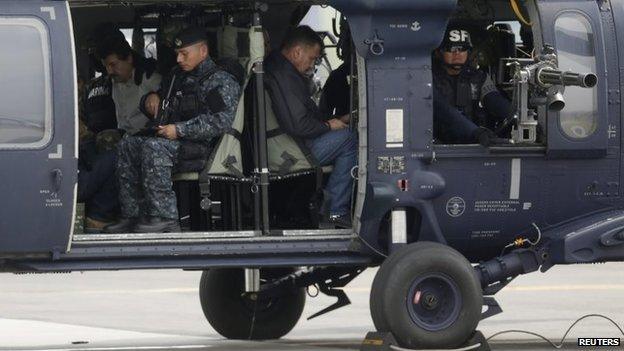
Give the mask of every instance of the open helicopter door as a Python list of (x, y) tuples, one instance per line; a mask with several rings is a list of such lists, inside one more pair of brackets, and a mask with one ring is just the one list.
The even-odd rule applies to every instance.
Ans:
[(2, 12), (0, 16), (0, 41), (4, 46), (0, 54), (0, 255), (29, 253), (29, 254), (65, 252), (70, 238), (75, 203), (77, 156), (75, 136), (76, 120), (76, 74), (73, 35), (68, 3), (64, 1), (11, 0), (2, 2)]
[[(605, 38), (605, 33), (613, 33), (612, 28), (606, 28), (602, 18), (601, 10), (597, 1), (540, 1), (536, 2), (538, 7), (542, 37), (539, 39), (539, 30), (534, 31), (535, 37), (536, 49), (540, 50), (544, 44), (553, 45), (556, 50), (560, 70), (582, 73), (593, 72), (599, 77), (596, 86), (592, 88), (585, 88), (574, 86), (565, 87), (563, 94), (566, 106), (559, 112), (541, 110), (540, 114), (547, 113), (546, 123), (547, 153), (550, 158), (597, 158), (606, 156), (610, 144), (608, 130), (614, 126), (610, 119), (619, 119), (619, 113), (613, 114), (609, 109), (607, 103), (607, 60), (604, 43), (607, 39), (615, 42), (615, 38)], [(616, 63), (614, 72), (618, 71)]]

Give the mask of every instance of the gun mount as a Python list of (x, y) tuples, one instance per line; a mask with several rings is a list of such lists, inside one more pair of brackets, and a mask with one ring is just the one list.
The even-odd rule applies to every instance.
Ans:
[(512, 130), (512, 139), (514, 143), (535, 143), (537, 135), (536, 107), (545, 106), (551, 111), (559, 113), (565, 106), (565, 101), (563, 97), (563, 93), (566, 86), (576, 86), (584, 88), (593, 88), (597, 83), (597, 76), (593, 73), (580, 73), (558, 70), (557, 57), (553, 48), (549, 46), (545, 46), (542, 54), (534, 59), (510, 59), (506, 65), (512, 68), (512, 78), (510, 82), (513, 86), (513, 99), (512, 104), (515, 111), (511, 121), (513, 125)]

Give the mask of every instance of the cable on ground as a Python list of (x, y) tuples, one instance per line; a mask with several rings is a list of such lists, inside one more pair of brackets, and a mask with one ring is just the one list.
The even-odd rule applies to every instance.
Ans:
[[(560, 350), (563, 346), (566, 338), (571, 331), (578, 323), (587, 318), (596, 317), (605, 319), (615, 326), (624, 337), (624, 330), (615, 321), (610, 318), (600, 314), (588, 314), (579, 318), (568, 328), (559, 342), (558, 344), (541, 335), (534, 332), (523, 330), (507, 330), (496, 333), (486, 339), (488, 342), (492, 339), (503, 334), (514, 333), (521, 333), (534, 336), (545, 341), (553, 347)], [(390, 344), (390, 348), (397, 351), (467, 351), (479, 348), (482, 343), (478, 343), (463, 348), (439, 350), (431, 349), (421, 350), (404, 348)]]
[(581, 317), (576, 320), (566, 331), (559, 343), (555, 343), (543, 336), (537, 333), (532, 332), (523, 330), (508, 330), (499, 332), (494, 334), (486, 339), (488, 341), (500, 335), (510, 333), (521, 333), (530, 335), (535, 336), (542, 339), (547, 342), (556, 349), (560, 349), (564, 344), (566, 338), (572, 329), (581, 321), (588, 318), (593, 317), (597, 317), (605, 319), (615, 326), (624, 337), (624, 331), (615, 321), (610, 318), (600, 314), (589, 314)]

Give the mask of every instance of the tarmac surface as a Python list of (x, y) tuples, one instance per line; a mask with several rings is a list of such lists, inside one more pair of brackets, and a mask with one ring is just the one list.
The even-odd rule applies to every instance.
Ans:
[[(376, 270), (367, 270), (345, 289), (352, 301), (352, 305), (310, 321), (303, 318), (291, 333), (281, 340), (267, 342), (225, 341), (210, 326), (203, 316), (198, 297), (199, 272), (169, 271), (155, 271), (92, 272), (63, 274), (0, 275), (0, 350), (88, 350), (92, 351), (161, 350), (206, 350), (223, 351), (246, 350), (358, 350), (365, 333), (374, 329), (368, 310), (370, 285)], [(590, 314), (601, 314), (613, 319), (622, 329), (624, 325), (624, 264), (557, 266), (546, 273), (535, 273), (518, 278), (496, 296), (505, 312), (481, 322), (479, 328), (487, 338), (506, 330), (522, 330), (538, 333), (558, 345), (566, 331), (578, 318)], [(576, 349), (577, 337), (624, 337), (613, 323), (598, 317), (589, 317), (578, 323), (567, 336), (562, 349)], [(555, 348), (533, 335), (514, 332), (496, 336), (489, 342), (492, 350), (551, 350)], [(334, 302), (333, 298), (320, 296), (308, 299), (304, 318)], [(603, 350), (624, 349), (621, 345)]]

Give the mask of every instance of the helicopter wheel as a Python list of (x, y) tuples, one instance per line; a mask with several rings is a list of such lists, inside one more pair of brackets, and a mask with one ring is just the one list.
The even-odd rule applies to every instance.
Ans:
[(392, 332), (401, 346), (411, 348), (451, 348), (460, 346), (473, 334), (480, 320), (483, 300), (481, 288), (473, 268), (463, 255), (447, 246), (431, 242), (417, 242), (404, 247), (393, 254), (382, 264), (373, 281), (370, 298), (371, 315), (376, 328), (380, 331)]
[[(301, 288), (286, 290), (279, 294), (275, 294), (269, 297), (262, 297), (256, 294), (244, 294), (244, 269), (221, 269), (211, 269), (203, 272), (200, 283), (200, 302), (205, 316), (213, 328), (221, 335), (229, 339), (260, 340), (278, 339), (292, 330), (298, 321), (305, 305), (306, 296), (305, 289)], [(263, 269), (260, 273), (261, 280), (279, 278), (292, 272), (290, 270), (278, 269), (273, 270)]]

